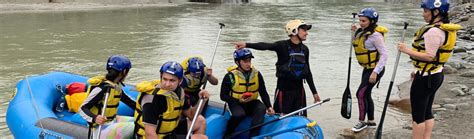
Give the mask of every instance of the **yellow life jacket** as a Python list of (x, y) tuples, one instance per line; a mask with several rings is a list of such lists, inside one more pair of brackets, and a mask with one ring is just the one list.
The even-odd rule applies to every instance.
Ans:
[[(207, 72), (206, 74), (207, 68), (205, 67), (203, 71), (202, 76), (201, 78), (196, 78), (191, 76), (190, 73), (186, 72), (188, 71), (188, 62), (190, 58), (196, 57), (198, 56), (190, 56), (181, 62), (182, 67), (185, 72), (185, 75), (184, 80), (186, 80), (186, 86), (182, 86), (185, 92), (188, 93), (192, 92), (196, 92), (200, 89), (201, 85), (203, 85), (207, 80)], [(200, 58), (199, 56), (198, 58), (202, 60), (201, 56)]]
[(259, 85), (258, 70), (256, 70), (252, 65), (252, 70), (248, 79), (245, 76), (242, 72), (237, 69), (239, 67), (235, 66), (232, 66), (227, 69), (233, 76), (233, 78), (231, 78), (233, 85), (230, 93), (232, 97), (236, 99), (240, 99), (244, 93), (250, 92), (253, 95), (249, 98), (252, 100), (258, 99), (259, 94), (258, 89), (259, 89)]
[(65, 96), (66, 103), (70, 112), (74, 112), (75, 113), (79, 111), (80, 107), (83, 102), (87, 97), (88, 94), (85, 92), (77, 92), (79, 93), (75, 93), (71, 95), (69, 95), (69, 94)]
[(134, 120), (135, 125), (134, 132), (137, 136), (137, 137), (145, 139), (145, 134), (144, 125), (142, 121), (142, 115), (141, 102), (143, 98), (144, 95), (142, 94), (148, 94), (152, 95), (156, 87), (154, 87), (160, 84), (160, 80), (154, 80), (152, 81), (144, 81), (136, 85), (136, 88), (139, 93), (139, 94), (137, 97), (135, 112), (134, 111), (134, 116), (135, 122)]
[(183, 86), (184, 91), (187, 93), (192, 93), (197, 92), (200, 88), (207, 80), (207, 74), (205, 69), (203, 74), (202, 72), (202, 74), (201, 78), (197, 78), (190, 75), (192, 74), (186, 73), (184, 79), (186, 82), (187, 83), (186, 86)]
[[(371, 69), (375, 68), (380, 56), (377, 50), (368, 50), (365, 46), (365, 40), (366, 42), (368, 36), (373, 34), (372, 32), (368, 31), (369, 32), (365, 32), (360, 28), (356, 31), (355, 35), (355, 39), (352, 42), (358, 63), (363, 67), (367, 69)], [(377, 26), (374, 30), (375, 32), (379, 32), (383, 35), (388, 32), (388, 29), (382, 26), (378, 25)]]
[(138, 84), (137, 89), (140, 93), (137, 99), (137, 107), (134, 114), (136, 127), (135, 128), (135, 132), (139, 138), (140, 137), (145, 138), (144, 126), (142, 121), (141, 100), (143, 98), (143, 94), (157, 95), (161, 95), (166, 97), (167, 105), (167, 109), (158, 119), (156, 132), (158, 136), (158, 138), (162, 138), (172, 133), (179, 123), (180, 118), (185, 100), (184, 96), (184, 92), (181, 92), (181, 96), (177, 96), (174, 92), (161, 89), (159, 87), (155, 87), (161, 82), (159, 80), (155, 80), (150, 82), (146, 81)]
[(448, 60), (451, 56), (456, 42), (456, 32), (461, 29), (461, 26), (457, 24), (434, 24), (430, 25), (426, 25), (422, 27), (415, 33), (415, 37), (413, 42), (412, 45), (412, 50), (415, 51), (425, 53), (425, 45), (423, 36), (430, 28), (435, 27), (439, 28), (444, 31), (446, 35), (445, 40), (445, 41), (441, 47), (439, 47), (434, 58), (432, 62), (423, 61), (415, 58), (411, 57), (413, 65), (417, 68), (417, 70), (421, 72), (421, 76), (425, 72), (426, 72), (430, 73), (438, 70), (444, 66), (444, 65)]
[[(122, 87), (120, 84), (116, 84), (111, 81), (107, 80), (104, 76), (96, 76), (89, 79), (88, 80), (89, 85), (87, 94), (89, 94), (91, 90), (91, 88), (96, 87), (103, 84), (108, 84), (113, 87), (108, 89), (111, 89), (109, 90), (104, 90), (109, 92), (109, 96), (107, 102), (106, 110), (104, 114), (105, 117), (107, 117), (107, 122), (111, 121), (115, 118), (117, 113), (118, 107), (122, 93)], [(102, 98), (98, 103), (90, 109), (91, 112), (96, 115), (100, 115), (102, 111), (102, 108), (104, 104), (104, 100)], [(97, 125), (94, 122), (94, 126)], [(105, 95), (104, 93), (104, 97), (105, 99)]]

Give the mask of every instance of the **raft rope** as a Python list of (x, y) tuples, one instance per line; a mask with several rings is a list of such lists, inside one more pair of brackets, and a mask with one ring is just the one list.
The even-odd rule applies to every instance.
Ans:
[(40, 134), (39, 135), (40, 138), (44, 138), (47, 134), (48, 135), (55, 137), (59, 139), (63, 139), (63, 137), (61, 137), (61, 136), (50, 133), (49, 133), (45, 130), (42, 122), (39, 116), (38, 107), (36, 104), (36, 102), (34, 98), (34, 96), (32, 92), (32, 91), (28, 78), (28, 76), (25, 77), (25, 78), (27, 85), (31, 98), (30, 98), (32, 102), (35, 112), (37, 118), (40, 124), (41, 130)]

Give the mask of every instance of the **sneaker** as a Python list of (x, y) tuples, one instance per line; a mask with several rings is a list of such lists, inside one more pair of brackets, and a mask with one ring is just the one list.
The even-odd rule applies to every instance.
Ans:
[(366, 124), (368, 127), (369, 128), (377, 128), (377, 124), (374, 122), (366, 122)]
[(359, 132), (363, 130), (367, 127), (367, 124), (364, 122), (358, 122), (352, 129), (352, 131), (357, 132)]

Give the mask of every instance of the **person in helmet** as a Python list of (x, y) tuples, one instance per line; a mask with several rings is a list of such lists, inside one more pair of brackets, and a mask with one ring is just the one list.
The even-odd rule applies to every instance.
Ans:
[[(206, 122), (203, 116), (199, 115), (193, 128), (189, 129), (195, 113), (198, 107), (191, 108), (183, 90), (180, 85), (183, 80), (184, 73), (182, 67), (179, 63), (172, 61), (168, 62), (164, 63), (160, 69), (160, 80), (146, 81), (137, 84), (136, 89), (140, 92), (137, 101), (135, 113), (135, 133), (137, 138), (165, 138), (185, 138), (188, 130), (193, 130), (194, 133), (192, 138), (208, 138), (204, 135), (206, 128)], [(199, 93), (199, 97), (203, 97), (207, 101), (209, 97), (208, 91), (202, 89)]]
[[(304, 79), (307, 82), (313, 95), (314, 101), (319, 103), (320, 99), (315, 86), (309, 64), (309, 50), (307, 46), (302, 43), (307, 39), (308, 32), (307, 31), (311, 29), (312, 25), (306, 23), (302, 20), (291, 20), (285, 25), (285, 30), (289, 38), (290, 39), (278, 41), (273, 43), (266, 43), (262, 42), (258, 43), (233, 42), (237, 49), (245, 48), (246, 47), (258, 50), (268, 50), (276, 52), (278, 59), (276, 63), (276, 70), (277, 82), (274, 106), (277, 113), (287, 114), (306, 106), (306, 97), (303, 85)], [(299, 114), (305, 116), (306, 116), (306, 110)]]
[[(203, 84), (208, 81), (213, 85), (217, 85), (218, 83), (218, 79), (212, 74), (212, 70), (211, 68), (207, 68), (202, 59), (203, 58), (197, 57), (190, 57), (186, 59), (181, 63), (183, 65), (184, 71), (183, 81), (181, 85), (182, 89), (183, 88), (187, 98), (189, 101), (191, 106), (195, 106), (198, 102), (199, 99), (198, 94), (199, 93), (201, 89), (200, 89)], [(204, 108), (202, 112), (205, 113), (205, 107)], [(207, 106), (207, 101), (206, 103), (204, 106)]]
[[(226, 131), (226, 135), (233, 133), (235, 129), (243, 119), (247, 116), (251, 116), (252, 120), (251, 125), (254, 126), (259, 124), (263, 122), (265, 113), (272, 115), (275, 113), (270, 102), (269, 96), (266, 90), (265, 83), (263, 77), (259, 71), (251, 65), (252, 58), (254, 57), (249, 49), (243, 48), (244, 49), (235, 50), (234, 55), (234, 61), (237, 66), (232, 66), (227, 69), (228, 73), (224, 77), (221, 87), (220, 98), (227, 103), (231, 111), (232, 115), (227, 125)], [(256, 128), (250, 131), (250, 137), (255, 136), (259, 134), (260, 128)], [(263, 101), (263, 103), (258, 99), (259, 95)]]
[[(353, 36), (352, 43), (357, 60), (360, 65), (363, 69), (361, 82), (357, 91), (356, 95), (358, 100), (359, 114), (359, 122), (351, 129), (355, 132), (359, 132), (367, 127), (372, 128), (376, 128), (376, 124), (374, 121), (374, 105), (373, 100), (371, 96), (372, 89), (378, 81), (379, 82), (384, 73), (385, 66), (388, 56), (388, 51), (385, 45), (384, 39), (384, 35), (388, 32), (388, 29), (384, 27), (377, 24), (379, 16), (378, 12), (373, 8), (365, 8), (360, 11), (358, 15), (359, 19), (359, 29), (356, 25), (352, 25), (352, 31), (355, 32), (355, 36)], [(368, 121), (366, 123), (365, 118), (367, 114)]]
[(427, 24), (422, 26), (415, 34), (411, 49), (407, 48), (403, 42), (398, 43), (397, 49), (403, 53), (409, 55), (415, 68), (411, 75), (413, 80), (410, 91), (411, 112), (413, 121), (412, 126), (413, 127), (412, 134), (413, 138), (431, 138), (432, 130), (433, 129), (435, 120), (432, 111), (432, 106), (436, 93), (436, 92), (443, 82), (444, 78), (443, 69), (444, 65), (450, 58), (456, 42), (456, 33), (462, 26), (455, 24), (450, 24), (448, 15), (449, 5), (448, 0), (423, 0), (420, 7), (423, 8), (423, 12), (422, 16)]
[[(106, 65), (106, 70), (109, 72), (104, 76), (99, 76), (93, 77), (88, 80), (89, 85), (87, 98), (83, 102), (78, 113), (83, 118), (89, 123), (89, 137), (95, 137), (96, 135), (92, 134), (95, 127), (99, 125), (102, 125), (111, 121), (114, 120), (117, 115), (118, 106), (120, 101), (124, 102), (128, 106), (133, 109), (135, 109), (135, 101), (131, 97), (124, 93), (122, 89), (124, 85), (123, 82), (127, 76), (132, 66), (130, 60), (126, 56), (120, 55), (113, 55), (108, 58)], [(101, 115), (102, 111), (102, 107), (106, 101), (107, 106), (105, 110), (104, 115)], [(108, 100), (104, 100), (107, 92), (109, 93)]]

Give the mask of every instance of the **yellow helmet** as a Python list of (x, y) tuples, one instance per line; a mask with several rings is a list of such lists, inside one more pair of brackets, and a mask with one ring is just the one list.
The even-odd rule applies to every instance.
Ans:
[(287, 23), (285, 27), (285, 29), (286, 33), (290, 36), (291, 35), (297, 35), (298, 33), (298, 28), (305, 28), (306, 30), (310, 30), (312, 26), (312, 25), (307, 24), (302, 20), (292, 20), (288, 22)]

